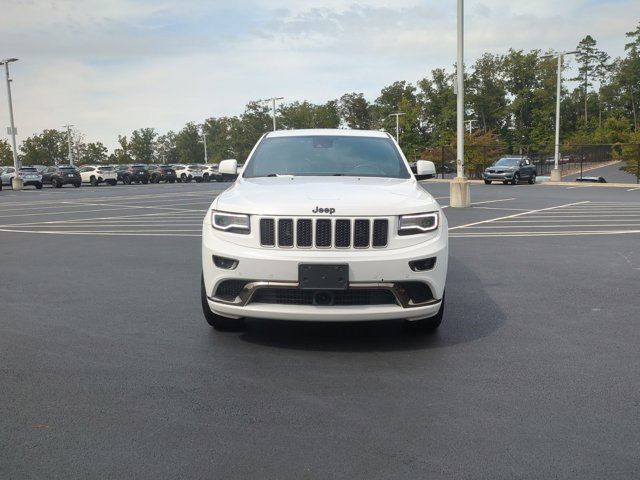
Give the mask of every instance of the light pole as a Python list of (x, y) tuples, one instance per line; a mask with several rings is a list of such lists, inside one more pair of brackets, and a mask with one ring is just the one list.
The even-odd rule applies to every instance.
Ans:
[(396, 141), (399, 145), (399, 117), (406, 114), (405, 113), (401, 112), (400, 112), (396, 113), (393, 113), (388, 115), (388, 117), (390, 117), (395, 116), (396, 120)]
[(208, 164), (207, 146), (206, 141), (206, 134), (203, 129), (202, 137), (204, 138), (200, 141), (203, 143), (204, 147), (204, 163), (207, 164)]
[(450, 206), (454, 208), (462, 208), (470, 206), (470, 189), (469, 182), (464, 175), (464, 83), (464, 0), (457, 0), (457, 75), (456, 73), (457, 86), (457, 175), (452, 181), (450, 185)]
[(564, 56), (579, 53), (576, 51), (569, 52), (560, 52), (553, 54), (542, 56), (543, 59), (557, 57), (557, 74), (556, 97), (556, 111), (555, 134), (554, 168), (551, 173), (550, 178), (551, 181), (561, 181), (561, 173), (559, 169), (560, 147), (560, 103), (561, 105), (562, 64)]
[(17, 129), (15, 128), (11, 92), (11, 87), (10, 83), (11, 81), (9, 71), (9, 63), (18, 61), (17, 57), (16, 58), (4, 59), (0, 61), (0, 66), (4, 64), (6, 73), (6, 81), (8, 101), (10, 120), (10, 127), (7, 129), (11, 136), (12, 140), (12, 149), (15, 173), (15, 174), (12, 180), (12, 188), (15, 190), (21, 190), (24, 185), (23, 180), (18, 175), (19, 163), (17, 153), (16, 139)]
[(71, 135), (71, 131), (70, 129), (75, 125), (66, 125), (62, 127), (67, 129), (68, 145), (68, 160), (70, 165), (73, 166), (72, 144)]
[(469, 132), (470, 135), (472, 132), (473, 123), (478, 121), (474, 119), (470, 119), (465, 121), (465, 124), (468, 124)]
[(258, 102), (272, 102), (272, 106), (273, 126), (273, 131), (276, 131), (276, 101), (282, 100), (285, 98), (283, 97), (274, 97), (270, 98), (261, 100), (258, 100)]

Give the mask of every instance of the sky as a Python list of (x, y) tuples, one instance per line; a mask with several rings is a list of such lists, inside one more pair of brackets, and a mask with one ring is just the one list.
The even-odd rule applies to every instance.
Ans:
[[(437, 67), (452, 68), (456, 53), (456, 0), (319, 0), (315, 1), (273, 0), (81, 0), (2, 0), (0, 15), (0, 58), (18, 57), (19, 61), (11, 65), (12, 89), (18, 141), (42, 130), (72, 124), (90, 141), (100, 140), (112, 150), (119, 135), (144, 127), (155, 127), (159, 133), (180, 129), (187, 121), (201, 122), (210, 117), (239, 115), (248, 101), (282, 95), (287, 101), (306, 100), (321, 103), (349, 92), (362, 92), (373, 101), (383, 87), (399, 80), (415, 82)], [(590, 33), (598, 42), (598, 46), (614, 57), (624, 54), (625, 32), (633, 30), (640, 21), (640, 0), (465, 0), (465, 63), (470, 64), (484, 52), (504, 53), (509, 49), (573, 50), (580, 39)], [(0, 126), (9, 125), (4, 82), (0, 89)]]

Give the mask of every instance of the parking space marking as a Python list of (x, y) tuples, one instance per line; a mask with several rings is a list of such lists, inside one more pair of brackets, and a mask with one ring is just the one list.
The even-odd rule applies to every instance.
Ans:
[[(110, 196), (99, 195), (93, 196), (84, 194), (76, 198), (70, 197), (62, 201), (52, 199), (35, 202), (19, 202), (3, 204), (4, 209), (0, 208), (0, 232), (70, 235), (139, 236), (200, 236), (203, 221), (211, 201), (220, 193), (220, 190), (203, 192), (170, 192), (166, 194), (144, 193), (138, 195)], [(96, 215), (96, 212), (109, 212), (108, 215)]]
[(450, 228), (452, 232), (450, 236), (454, 238), (470, 238), (512, 236), (550, 236), (635, 234), (640, 233), (640, 203), (608, 202), (600, 202), (585, 201), (523, 212), (516, 214), (475, 222)]

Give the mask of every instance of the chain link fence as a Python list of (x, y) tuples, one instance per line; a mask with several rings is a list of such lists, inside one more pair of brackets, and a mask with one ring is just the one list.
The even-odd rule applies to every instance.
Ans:
[[(636, 183), (640, 183), (640, 144), (602, 144), (598, 145), (562, 145), (560, 149), (559, 167), (563, 175), (579, 173), (588, 168), (609, 162), (622, 161), (626, 172), (636, 177)], [(465, 173), (468, 178), (475, 179), (481, 179), (484, 170), (495, 163), (500, 158), (510, 156), (527, 156), (535, 166), (538, 177), (550, 174), (555, 162), (553, 145), (465, 145)], [(430, 147), (422, 152), (421, 159), (433, 161), (436, 165), (438, 176), (442, 178), (453, 178), (456, 174), (456, 150), (455, 146)]]

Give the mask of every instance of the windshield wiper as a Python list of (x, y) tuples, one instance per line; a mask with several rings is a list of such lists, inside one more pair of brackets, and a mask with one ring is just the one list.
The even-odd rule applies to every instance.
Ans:
[(268, 177), (279, 177), (284, 176), (293, 177), (296, 175), (290, 174), (283, 174), (271, 173), (265, 176)]

